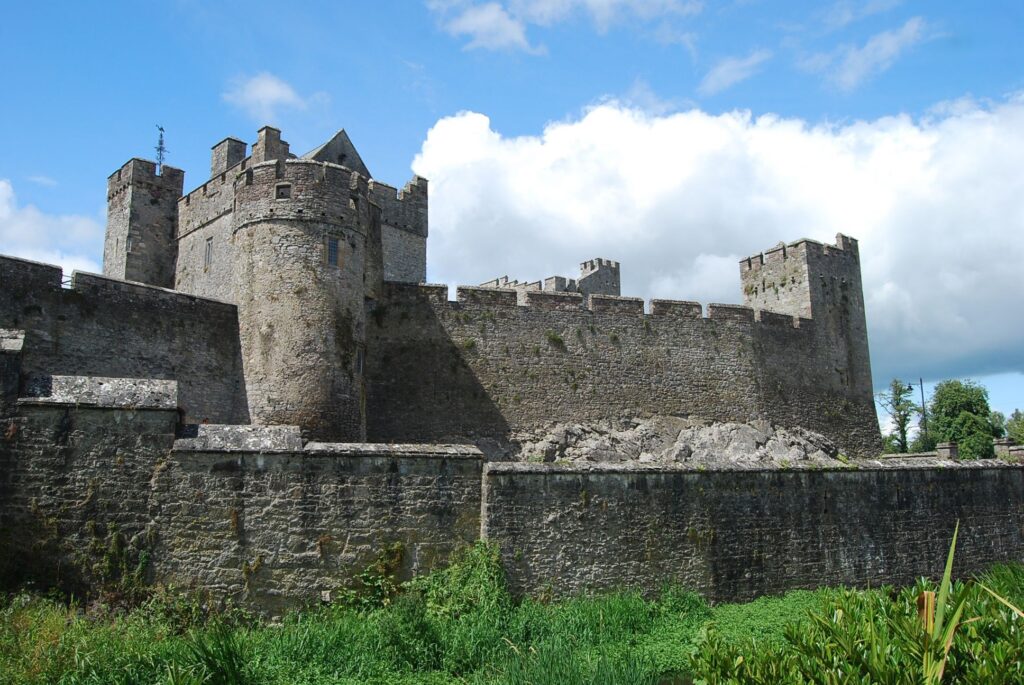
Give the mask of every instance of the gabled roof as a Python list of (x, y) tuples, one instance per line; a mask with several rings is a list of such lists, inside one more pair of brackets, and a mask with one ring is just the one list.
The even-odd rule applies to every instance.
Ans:
[(370, 173), (351, 141), (345, 130), (341, 129), (332, 138), (312, 151), (302, 156), (302, 159), (339, 164), (359, 173), (367, 178), (371, 178)]

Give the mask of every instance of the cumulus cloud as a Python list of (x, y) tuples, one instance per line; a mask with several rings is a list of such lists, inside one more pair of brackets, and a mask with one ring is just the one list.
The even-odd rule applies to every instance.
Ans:
[(233, 80), (222, 95), (224, 101), (243, 110), (253, 119), (261, 123), (273, 122), (277, 121), (278, 112), (282, 109), (291, 109), (306, 110), (311, 103), (319, 101), (327, 97), (322, 93), (316, 93), (308, 97), (301, 97), (290, 84), (269, 72), (263, 72), (250, 77), (240, 77)]
[(12, 184), (8, 179), (0, 179), (0, 254), (8, 255), (62, 266), (66, 274), (75, 269), (96, 273), (101, 271), (101, 255), (96, 252), (102, 249), (104, 228), (98, 220), (87, 216), (45, 214), (32, 205), (19, 206)]
[(427, 0), (427, 7), (440, 17), (443, 28), (452, 35), (469, 37), (466, 49), (515, 50), (536, 54), (546, 52), (542, 46), (532, 44), (527, 35), (528, 25), (550, 26), (581, 14), (589, 17), (600, 33), (606, 31), (616, 21), (625, 16), (634, 16), (645, 21), (660, 17), (692, 15), (701, 12), (703, 3), (698, 0), (513, 0), (482, 2), (471, 0)]
[(989, 105), (962, 103), (948, 113), (917, 120), (902, 115), (838, 126), (739, 112), (711, 115), (697, 110), (657, 115), (614, 102), (598, 104), (576, 120), (552, 123), (538, 136), (506, 137), (494, 130), (486, 116), (469, 112), (442, 119), (431, 129), (414, 164), (415, 171), (431, 180), (430, 279), (439, 282), (478, 283), (503, 274), (533, 280), (554, 274), (576, 275), (579, 261), (598, 256), (621, 260), (624, 295), (741, 302), (738, 260), (779, 243), (804, 237), (831, 242), (838, 231), (859, 238), (875, 376), (880, 385), (893, 376), (937, 378), (1024, 370), (1024, 319), (1014, 314), (1020, 309), (1020, 264), (1024, 263), (1024, 176), (1017, 172), (1024, 153), (1024, 97)]
[(698, 92), (703, 95), (713, 95), (749, 78), (758, 72), (763, 64), (772, 57), (772, 51), (761, 49), (752, 52), (745, 57), (730, 57), (723, 59), (713, 66), (702, 80), (698, 87)]
[(844, 46), (831, 53), (820, 53), (812, 55), (802, 61), (800, 65), (809, 71), (822, 72), (833, 86), (844, 92), (853, 91), (872, 77), (889, 69), (897, 59), (913, 47), (928, 39), (928, 25), (922, 17), (913, 17), (898, 29), (880, 32), (869, 38), (863, 46)]

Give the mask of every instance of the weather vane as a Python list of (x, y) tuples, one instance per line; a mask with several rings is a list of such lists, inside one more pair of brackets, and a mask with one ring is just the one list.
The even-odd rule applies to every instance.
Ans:
[(156, 151), (156, 171), (157, 175), (161, 175), (167, 150), (164, 143), (164, 128), (160, 125), (156, 125), (159, 132), (158, 144), (155, 149)]

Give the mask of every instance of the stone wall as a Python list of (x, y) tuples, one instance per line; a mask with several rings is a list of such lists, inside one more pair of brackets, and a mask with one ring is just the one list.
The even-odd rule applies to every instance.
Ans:
[(919, 576), (941, 576), (955, 521), (961, 521), (955, 571), (960, 575), (985, 569), (991, 563), (1024, 559), (1024, 469), (992, 461), (917, 468), (906, 464), (834, 471), (730, 471), (710, 472), (614, 467), (585, 469), (536, 464), (488, 464), (484, 477), (483, 535), (498, 544), (510, 579), (516, 592), (564, 595), (582, 591), (629, 587), (652, 591), (671, 581), (698, 590), (714, 599), (734, 601), (792, 589), (844, 584), (860, 587), (911, 583)]
[(22, 388), (38, 376), (67, 375), (169, 379), (179, 381), (179, 399), (187, 421), (248, 422), (248, 415), (242, 371), (236, 307), (153, 287), (119, 281), (89, 274), (76, 273), (71, 288), (61, 288), (61, 269), (8, 257), (0, 257), (0, 328), (25, 330), (21, 364)]
[(153, 550), (155, 579), (184, 585), (195, 578), (199, 585), (219, 596), (244, 597), (267, 611), (276, 612), (287, 606), (319, 601), (322, 593), (341, 589), (395, 543), (400, 547), (399, 576), (405, 579), (443, 563), (455, 548), (474, 542), (479, 534), (481, 457), (475, 449), (439, 446), (344, 445), (320, 443), (298, 450), (270, 451), (176, 449), (153, 485), (155, 499), (161, 502), (160, 541)]
[(481, 456), (474, 448), (434, 445), (301, 444), (297, 428), (195, 425), (175, 442), (176, 409), (158, 401), (147, 409), (132, 408), (115, 394), (105, 405), (42, 398), (19, 401), (19, 416), (0, 433), (0, 586), (9, 587), (31, 580), (44, 587), (53, 583), (79, 592), (141, 567), (145, 581), (208, 590), (215, 599), (233, 598), (269, 613), (321, 600), (321, 593), (345, 588), (384, 551), (399, 547), (396, 570), (402, 579), (427, 571), (447, 559), (453, 549), (473, 542), (479, 536)]
[(815, 331), (815, 321), (728, 305), (709, 305), (706, 319), (698, 303), (654, 301), (646, 315), (641, 299), (591, 295), (585, 308), (581, 294), (526, 291), (526, 306), (517, 306), (516, 291), (459, 287), (457, 303), (448, 302), (445, 286), (409, 286), (388, 283), (382, 303), (367, 320), (367, 434), (372, 441), (501, 438), (513, 430), (542, 428), (556, 422), (587, 422), (625, 414), (691, 415), (719, 421), (747, 421), (758, 417), (818, 431), (833, 439), (847, 454), (878, 454), (879, 436), (872, 396), (851, 389), (836, 373), (831, 347)]
[[(232, 222), (235, 197), (234, 180), (238, 173), (246, 169), (248, 160), (244, 160), (214, 177), (178, 200), (178, 254), (176, 266), (175, 289), (189, 294), (235, 303), (234, 270), (239, 257), (236, 253)], [(211, 260), (207, 261), (207, 243), (211, 245)]]
[(15, 416), (4, 418), (0, 435), (0, 587), (31, 581), (83, 592), (137, 571), (145, 581), (208, 591), (216, 600), (230, 598), (271, 614), (313, 602), (346, 586), (382, 553), (392, 549), (399, 578), (426, 571), (446, 561), (452, 551), (483, 536), (497, 544), (515, 592), (564, 594), (624, 587), (655, 591), (667, 582), (680, 583), (720, 600), (740, 600), (794, 588), (843, 583), (861, 586), (911, 582), (916, 576), (940, 574), (954, 522), (962, 522), (957, 572), (963, 574), (1024, 556), (1024, 468), (993, 460), (961, 464), (934, 459), (887, 459), (832, 471), (708, 471), (616, 465), (566, 467), (524, 463), (484, 463), (479, 450), (465, 446), (302, 443), (297, 427), (177, 426), (173, 384), (117, 379), (55, 379), (53, 396), (19, 399)]

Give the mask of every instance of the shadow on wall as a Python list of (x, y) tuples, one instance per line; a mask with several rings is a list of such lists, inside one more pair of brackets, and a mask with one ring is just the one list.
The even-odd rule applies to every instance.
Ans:
[(367, 389), (367, 439), (372, 442), (467, 442), (484, 437), (500, 439), (508, 435), (510, 428), (501, 411), (466, 360), (466, 355), (475, 354), (474, 348), (456, 344), (438, 318), (433, 305), (447, 301), (447, 286), (400, 288), (400, 295), (374, 307), (367, 316), (368, 357), (365, 377)]

